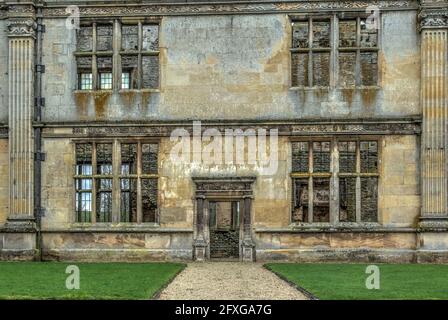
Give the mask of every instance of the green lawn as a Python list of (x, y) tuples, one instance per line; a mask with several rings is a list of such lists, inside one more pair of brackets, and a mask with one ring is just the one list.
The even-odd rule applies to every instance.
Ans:
[(448, 299), (448, 265), (386, 264), (376, 264), (380, 270), (380, 289), (367, 289), (365, 285), (366, 280), (369, 275), (365, 273), (368, 264), (304, 264), (272, 263), (264, 266), (281, 275), (321, 299)]
[[(32, 262), (0, 262), (0, 299), (149, 299), (184, 267), (184, 264), (166, 263), (80, 263)], [(79, 267), (80, 273), (80, 290), (66, 290), (66, 280), (69, 275), (65, 273), (67, 265), (75, 265)]]

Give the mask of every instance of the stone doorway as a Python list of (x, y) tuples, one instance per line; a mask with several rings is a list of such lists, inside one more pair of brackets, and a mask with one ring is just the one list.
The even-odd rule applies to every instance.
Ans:
[(210, 259), (235, 259), (239, 258), (240, 230), (240, 201), (209, 201), (209, 227), (210, 249)]
[(255, 246), (252, 235), (252, 200), (253, 196), (252, 187), (255, 177), (231, 177), (225, 178), (193, 177), (196, 186), (195, 199), (196, 208), (193, 256), (194, 260), (201, 261), (211, 259), (233, 259), (237, 258), (242, 261), (255, 261)]

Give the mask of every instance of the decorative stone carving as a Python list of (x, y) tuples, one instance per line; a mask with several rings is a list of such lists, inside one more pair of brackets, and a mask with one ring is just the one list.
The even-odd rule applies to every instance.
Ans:
[[(318, 123), (305, 123), (289, 124), (283, 123), (268, 125), (259, 124), (257, 125), (250, 125), (243, 123), (241, 125), (227, 126), (220, 124), (201, 123), (203, 131), (210, 127), (216, 128), (223, 133), (225, 129), (239, 129), (243, 131), (250, 129), (254, 130), (265, 129), (268, 135), (270, 129), (278, 129), (279, 135), (289, 135), (324, 134), (364, 134), (417, 134), (421, 132), (421, 125), (419, 120), (397, 121), (398, 120), (383, 122), (379, 121), (360, 123), (334, 123), (330, 124)], [(182, 127), (192, 135), (192, 125), (186, 122), (185, 125), (174, 126), (161, 124), (157, 126), (136, 125), (132, 126), (108, 126), (100, 127), (96, 126), (86, 127), (77, 127), (73, 128), (73, 135), (78, 136), (102, 136), (106, 137), (113, 136), (125, 136), (140, 135), (161, 137), (162, 136), (170, 136), (172, 130)]]
[(196, 185), (196, 207), (197, 211), (196, 216), (197, 225), (193, 251), (195, 260), (199, 261), (203, 261), (207, 252), (206, 248), (209, 247), (209, 243), (204, 239), (209, 239), (209, 236), (204, 235), (204, 210), (208, 210), (208, 200), (204, 201), (208, 197), (214, 198), (217, 195), (236, 200), (244, 199), (244, 206), (243, 213), (244, 217), (243, 234), (242, 240), (240, 243), (240, 261), (255, 261), (255, 245), (252, 238), (251, 208), (252, 198), (252, 185), (256, 178), (254, 177), (191, 177)]
[(29, 18), (13, 18), (8, 20), (7, 24), (8, 32), (8, 36), (11, 37), (35, 37), (36, 24), (34, 20)]
[[(225, 1), (229, 3), (215, 4), (205, 3), (183, 4), (150, 5), (104, 6), (80, 6), (80, 15), (83, 17), (90, 17), (131, 16), (154, 15), (169, 15), (190, 14), (197, 15), (204, 14), (227, 13), (287, 13), (301, 10), (306, 11), (337, 10), (357, 9), (364, 10), (370, 6), (377, 6), (381, 9), (386, 8), (417, 8), (417, 1), (409, 0), (403, 0), (389, 1), (385, 0), (369, 1), (365, 0), (363, 1), (331, 1), (283, 2), (275, 1), (253, 4), (234, 1)], [(42, 9), (44, 17), (66, 17), (68, 14), (63, 7), (53, 7), (50, 5)]]
[(33, 15), (35, 12), (34, 6), (30, 4), (28, 5), (10, 5), (8, 8), (8, 14), (11, 15), (17, 16), (22, 15)]
[(429, 28), (431, 29), (442, 28), (448, 28), (448, 8), (444, 9), (434, 9), (436, 10), (428, 9), (423, 9), (419, 14), (419, 29), (421, 30)]

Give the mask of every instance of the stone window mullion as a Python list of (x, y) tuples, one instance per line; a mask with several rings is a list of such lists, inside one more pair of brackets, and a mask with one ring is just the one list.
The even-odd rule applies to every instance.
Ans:
[(113, 86), (113, 90), (116, 91), (121, 89), (121, 78), (122, 74), (120, 50), (121, 44), (121, 25), (119, 21), (115, 18), (113, 25), (113, 51), (112, 70)]
[(121, 161), (120, 150), (120, 145), (117, 140), (114, 140), (112, 147), (112, 172), (113, 176), (112, 183), (112, 222), (116, 223), (120, 221), (120, 177), (119, 179), (121, 166), (120, 165)]
[(92, 56), (92, 88), (93, 90), (97, 90), (99, 86), (98, 81), (97, 59), (97, 27), (96, 23), (93, 23), (92, 28), (92, 51), (93, 49)]
[(338, 28), (338, 20), (336, 15), (332, 15), (331, 17), (330, 30), (330, 45), (331, 49), (330, 56), (330, 87), (331, 89), (335, 88), (337, 82), (338, 76), (338, 57), (337, 59), (338, 52), (337, 48), (338, 40), (339, 29)]
[(142, 202), (142, 177), (141, 179), (142, 171), (142, 156), (141, 143), (139, 140), (137, 147), (137, 223), (142, 223), (143, 219)]
[(143, 76), (142, 67), (142, 47), (143, 39), (142, 28), (142, 24), (140, 21), (138, 24), (138, 65), (137, 72), (138, 76), (137, 85), (139, 90), (142, 89), (142, 74)]
[[(311, 17), (309, 20), (309, 37), (308, 66), (308, 87), (312, 87), (314, 82), (313, 75), (313, 51), (312, 47), (313, 41), (313, 20)], [(311, 209), (312, 211), (312, 207), (310, 207)]]
[(356, 142), (356, 222), (361, 222), (361, 180), (360, 176), (361, 168), (360, 145), (360, 143), (359, 138)]
[(330, 184), (330, 197), (329, 201), (330, 211), (330, 215), (329, 219), (331, 224), (336, 224), (339, 220), (339, 179), (338, 175), (339, 169), (339, 157), (337, 140), (333, 137), (331, 144), (330, 154), (331, 160), (330, 169), (331, 173)]
[(308, 222), (311, 223), (313, 222), (313, 198), (314, 194), (313, 185), (314, 184), (313, 177), (313, 170), (314, 166), (313, 155), (313, 149), (311, 140), (308, 144), (309, 152), (308, 150), (309, 158), (309, 166), (308, 197)]
[(97, 188), (96, 187), (97, 183), (97, 179), (95, 177), (97, 170), (97, 163), (96, 146), (96, 142), (93, 142), (92, 145), (92, 201), (92, 215), (91, 220), (94, 225), (97, 221), (96, 216), (96, 205), (97, 207), (96, 198), (96, 192)]

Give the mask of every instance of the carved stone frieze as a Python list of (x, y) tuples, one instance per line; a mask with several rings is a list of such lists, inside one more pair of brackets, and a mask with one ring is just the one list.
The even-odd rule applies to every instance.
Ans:
[[(215, 124), (201, 123), (201, 131), (203, 132), (209, 128), (215, 128), (224, 134), (226, 130), (233, 130), (235, 134), (237, 130), (241, 130), (246, 136), (250, 129), (255, 134), (261, 129), (266, 130), (266, 134), (269, 135), (271, 129), (277, 129), (279, 135), (296, 135), (319, 134), (419, 134), (421, 131), (421, 126), (419, 121), (373, 122), (357, 123), (303, 123), (291, 124), (283, 123), (266, 125), (262, 124), (252, 125), (248, 124), (234, 125)], [(130, 136), (152, 136), (157, 137), (170, 136), (174, 129), (183, 128), (192, 135), (193, 132), (191, 123), (177, 126), (160, 124), (152, 126), (139, 125), (131, 126), (94, 126), (76, 127), (72, 128), (73, 136), (86, 137)], [(49, 136), (52, 133), (48, 132)]]
[(252, 185), (256, 178), (254, 177), (233, 177), (223, 178), (215, 177), (217, 178), (210, 177), (206, 178), (198, 177), (193, 177), (193, 181), (195, 182), (196, 186), (196, 194), (201, 195), (208, 192), (222, 192), (243, 191), (251, 193), (252, 191)]
[[(162, 4), (122, 5), (100, 6), (91, 5), (79, 7), (81, 17), (139, 16), (144, 15), (194, 15), (205, 14), (228, 13), (275, 13), (300, 11), (345, 10), (349, 9), (362, 10), (372, 6), (376, 6), (381, 9), (394, 8), (417, 8), (417, 1), (413, 0), (385, 0), (365, 1), (308, 1), (292, 2), (288, 1), (282, 2), (278, 1), (254, 3), (247, 3), (224, 1), (221, 3), (206, 3), (178, 4), (174, 3), (161, 5)], [(69, 15), (64, 6), (49, 6), (43, 8), (43, 13), (44, 17), (66, 17)]]

